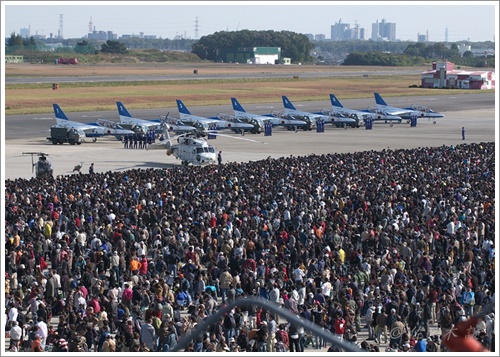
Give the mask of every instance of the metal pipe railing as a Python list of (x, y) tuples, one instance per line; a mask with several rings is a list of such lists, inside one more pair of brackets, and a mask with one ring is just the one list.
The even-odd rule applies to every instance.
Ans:
[(336, 336), (312, 322), (299, 317), (293, 313), (275, 303), (265, 299), (257, 297), (246, 297), (235, 300), (208, 317), (196, 326), (194, 331), (181, 338), (171, 351), (173, 352), (184, 351), (191, 341), (197, 336), (208, 330), (209, 327), (215, 323), (222, 317), (236, 307), (242, 307), (246, 306), (257, 305), (283, 317), (288, 321), (301, 326), (331, 343), (341, 348), (347, 352), (362, 352), (363, 350), (351, 343), (346, 341), (342, 341)]

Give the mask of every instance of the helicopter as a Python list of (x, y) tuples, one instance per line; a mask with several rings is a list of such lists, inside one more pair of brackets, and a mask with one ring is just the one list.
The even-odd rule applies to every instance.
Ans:
[[(34, 172), (36, 178), (53, 177), (53, 171), (52, 164), (47, 159), (48, 154), (40, 152), (23, 152), (23, 155), (31, 155), (32, 161), (32, 173)], [(39, 158), (35, 164), (34, 160), (34, 155), (37, 155)]]
[[(164, 125), (165, 131), (160, 140), (148, 146), (148, 150), (153, 150), (166, 149), (166, 153), (169, 157), (171, 155), (180, 160), (183, 166), (194, 165), (202, 165), (213, 164), (217, 162), (217, 155), (218, 151), (196, 132), (188, 132), (171, 138), (167, 129), (166, 131), (166, 125)], [(222, 134), (219, 134), (214, 131), (208, 131), (207, 134), (213, 135), (224, 136), (236, 139), (261, 143), (265, 142)], [(177, 141), (177, 144), (172, 144), (173, 139)], [(163, 135), (166, 137), (163, 139)]]

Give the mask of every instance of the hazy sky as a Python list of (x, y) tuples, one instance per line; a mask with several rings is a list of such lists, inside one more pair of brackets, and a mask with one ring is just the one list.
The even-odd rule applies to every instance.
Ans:
[(464, 40), (477, 41), (494, 41), (498, 32), (498, 14), (499, 10), (497, 1), (474, 1), (432, 2), (428, 1), (384, 2), (356, 1), (295, 1), (279, 2), (274, 1), (230, 2), (158, 1), (141, 2), (135, 1), (108, 2), (78, 1), (73, 2), (27, 1), (2, 1), (2, 21), (4, 37), (8, 37), (12, 32), (19, 33), (21, 28), (30, 28), (32, 35), (57, 36), (60, 26), (60, 15), (62, 14), (63, 38), (80, 38), (89, 34), (89, 23), (92, 17), (92, 29), (99, 31), (112, 31), (118, 35), (142, 33), (172, 39), (177, 35), (189, 38), (196, 38), (196, 24), (198, 28), (198, 38), (218, 31), (255, 30), (287, 30), (300, 33), (323, 34), (329, 39), (331, 26), (341, 19), (343, 23), (357, 24), (366, 31), (366, 38), (371, 37), (371, 25), (378, 20), (396, 24), (396, 39), (416, 41), (418, 33), (423, 34), (428, 33), (430, 41), (445, 41), (446, 28), (448, 33), (448, 41), (452, 42)]

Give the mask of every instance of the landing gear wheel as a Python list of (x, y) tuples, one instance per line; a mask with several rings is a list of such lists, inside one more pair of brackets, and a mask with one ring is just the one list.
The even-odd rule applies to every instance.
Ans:
[(433, 124), (436, 124), (436, 121), (433, 121)]
[(242, 129), (240, 132), (241, 136), (244, 136), (245, 135), (245, 131)]
[(347, 130), (347, 125), (344, 125), (344, 130)]
[(407, 120), (408, 125), (411, 121), (412, 120)]
[(97, 138), (95, 136), (92, 140), (94, 143), (97, 142)]
[(393, 123), (390, 123), (390, 127), (393, 127)]

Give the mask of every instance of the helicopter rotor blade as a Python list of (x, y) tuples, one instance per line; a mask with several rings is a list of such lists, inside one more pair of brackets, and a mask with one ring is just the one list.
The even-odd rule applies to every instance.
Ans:
[(267, 144), (266, 142), (250, 139), (241, 137), (237, 137), (232, 135), (223, 134), (212, 132), (209, 134), (220, 136), (227, 137), (239, 140), (243, 140), (258, 143)]

